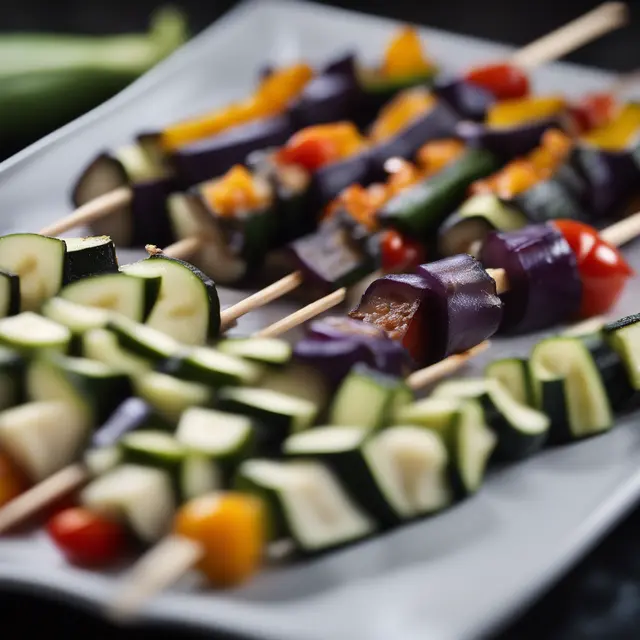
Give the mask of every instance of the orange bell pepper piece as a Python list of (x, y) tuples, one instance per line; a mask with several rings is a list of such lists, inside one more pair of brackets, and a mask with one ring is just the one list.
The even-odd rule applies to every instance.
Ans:
[(386, 77), (400, 78), (424, 75), (433, 69), (434, 65), (430, 59), (425, 55), (420, 37), (415, 28), (407, 26), (400, 30), (390, 42), (386, 49), (380, 71)]
[(217, 214), (223, 216), (232, 216), (240, 212), (260, 206), (261, 200), (256, 188), (252, 174), (243, 165), (235, 165), (220, 179), (202, 185), (201, 194)]
[(436, 105), (436, 98), (428, 91), (420, 86), (402, 92), (384, 107), (371, 128), (370, 137), (373, 142), (379, 142), (390, 138), (400, 132), (418, 117), (430, 111)]

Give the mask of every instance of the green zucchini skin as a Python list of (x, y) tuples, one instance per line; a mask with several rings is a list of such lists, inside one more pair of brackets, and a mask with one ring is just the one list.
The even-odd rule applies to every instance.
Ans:
[[(634, 314), (604, 326), (602, 332), (603, 338), (606, 343), (618, 356), (623, 367), (626, 384), (633, 393), (623, 408), (627, 409), (636, 408), (640, 403), (640, 377), (638, 373), (640, 369), (640, 351), (635, 348), (635, 334), (640, 332), (640, 314)], [(620, 383), (623, 389), (627, 387)]]
[(396, 228), (400, 231), (420, 240), (426, 241), (431, 233), (436, 230), (445, 217), (461, 203), (469, 186), (473, 181), (488, 176), (500, 166), (498, 158), (487, 150), (479, 149), (468, 149), (460, 159), (434, 176), (402, 192), (385, 204), (377, 214), (377, 218), (382, 226)]
[(516, 400), (528, 406), (534, 406), (534, 393), (528, 361), (524, 358), (506, 358), (493, 361), (485, 368), (485, 375), (495, 379), (502, 383)]
[(68, 284), (84, 277), (109, 273), (118, 273), (118, 266), (115, 243), (108, 237), (104, 235), (102, 243), (94, 246), (80, 247), (71, 250), (68, 246), (65, 260), (65, 264), (63, 280), (63, 284)]
[(0, 280), (4, 281), (4, 285), (7, 298), (7, 303), (5, 307), (0, 309), (0, 318), (16, 315), (20, 312), (21, 301), (20, 292), (20, 281), (19, 276), (13, 273), (6, 271), (0, 269)]
[(26, 368), (24, 359), (17, 352), (0, 346), (0, 411), (21, 404), (25, 399), (25, 374)]

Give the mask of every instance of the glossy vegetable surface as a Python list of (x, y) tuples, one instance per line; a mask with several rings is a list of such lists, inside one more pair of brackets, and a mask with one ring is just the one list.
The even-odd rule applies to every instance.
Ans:
[(505, 63), (499, 63), (471, 69), (464, 77), (466, 81), (489, 91), (498, 100), (505, 100), (522, 98), (528, 95), (530, 88), (528, 76), (516, 66)]

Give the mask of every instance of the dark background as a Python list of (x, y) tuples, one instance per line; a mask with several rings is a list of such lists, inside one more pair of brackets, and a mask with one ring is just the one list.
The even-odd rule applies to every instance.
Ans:
[[(566, 577), (493, 640), (640, 640), (640, 510), (632, 514)], [(522, 46), (600, 3), (587, 0), (429, 0), (354, 0), (326, 3)], [(150, 12), (162, 2), (155, 0), (19, 0), (10, 4), (3, 2), (0, 13), (0, 31), (29, 30), (88, 33), (111, 33), (146, 30)], [(134, 640), (185, 640), (211, 636), (188, 634), (165, 625), (161, 628), (116, 629), (83, 611), (66, 607), (63, 597), (43, 599), (26, 594), (10, 594), (0, 590), (0, 638), (10, 639), (43, 633), (49, 638), (76, 638)], [(632, 25), (605, 37), (569, 56), (568, 60), (622, 72), (640, 67), (640, 0), (631, 0)], [(230, 0), (180, 0), (176, 3), (188, 12), (192, 34), (202, 30), (236, 3)], [(0, 149), (0, 156), (18, 149)], [(464, 615), (464, 602), (460, 602), (460, 615)]]

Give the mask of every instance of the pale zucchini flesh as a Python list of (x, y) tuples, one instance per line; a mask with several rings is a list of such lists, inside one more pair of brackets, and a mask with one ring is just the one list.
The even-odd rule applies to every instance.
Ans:
[(54, 352), (65, 353), (69, 350), (72, 334), (68, 328), (58, 323), (32, 312), (23, 312), (17, 315), (0, 320), (0, 343), (11, 348), (26, 354), (33, 354), (37, 352)]

